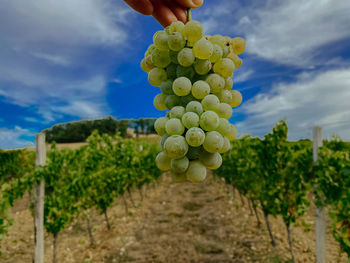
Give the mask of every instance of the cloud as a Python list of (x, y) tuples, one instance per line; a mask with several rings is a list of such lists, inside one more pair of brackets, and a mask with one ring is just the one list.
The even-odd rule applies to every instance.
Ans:
[(236, 75), (235, 75), (233, 79), (235, 83), (243, 82), (249, 79), (249, 77), (255, 72), (251, 69), (247, 69), (249, 70), (246, 70), (242, 72), (240, 72)]
[(0, 21), (1, 46), (0, 51), (1, 62), (0, 67), (0, 93), (4, 102), (37, 109), (37, 113), (41, 115), (41, 119), (50, 122), (65, 115), (80, 117), (91, 117), (102, 114), (104, 110), (109, 113), (108, 107), (105, 99), (107, 80), (111, 66), (123, 51), (128, 36), (127, 31), (130, 24), (126, 18), (134, 16), (134, 12), (121, 1), (103, 0), (76, 0), (48, 1), (44, 0), (30, 1), (20, 0), (18, 1), (0, 1), (0, 8), (1, 12)]
[(3, 149), (8, 149), (21, 148), (34, 145), (32, 141), (27, 138), (33, 137), (34, 139), (34, 133), (22, 128), (18, 126), (17, 125), (14, 129), (2, 128), (0, 128), (0, 148)]
[[(345, 40), (350, 38), (350, 1), (309, 0), (303, 1), (284, 0), (286, 1), (271, 0), (267, 1), (257, 2), (247, 5), (241, 4), (230, 1), (221, 1), (215, 4), (215, 12), (209, 12), (210, 6), (206, 11), (202, 13), (205, 27), (211, 33), (224, 33), (233, 36), (241, 34), (247, 39), (247, 47), (246, 52), (277, 63), (296, 66), (300, 68), (306, 68), (331, 62), (330, 56), (334, 50), (341, 49), (342, 44), (339, 45), (331, 44), (341, 40)], [(218, 14), (216, 13), (217, 7), (226, 11), (222, 11)], [(340, 57), (336, 61), (332, 61), (333, 65), (338, 65)], [(344, 47), (349, 46), (348, 42), (344, 42)], [(328, 56), (324, 56), (327, 52)]]
[(289, 125), (290, 139), (296, 139), (306, 137), (311, 138), (311, 128), (316, 125), (322, 126), (325, 137), (337, 133), (345, 140), (350, 140), (350, 109), (349, 105), (350, 97), (350, 67), (345, 69), (333, 70), (316, 73), (306, 73), (300, 74), (295, 82), (291, 83), (276, 83), (269, 92), (260, 93), (250, 100), (244, 103), (238, 112), (246, 114), (246, 119), (236, 125), (242, 133), (249, 133), (260, 136), (270, 132), (274, 124), (281, 119), (285, 117)]

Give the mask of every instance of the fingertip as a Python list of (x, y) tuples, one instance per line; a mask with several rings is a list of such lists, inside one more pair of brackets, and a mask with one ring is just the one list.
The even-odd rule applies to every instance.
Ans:
[(177, 3), (186, 8), (198, 8), (203, 4), (203, 0), (176, 0)]
[(203, 4), (203, 0), (192, 0), (192, 2), (194, 6), (191, 8), (198, 8), (202, 6)]

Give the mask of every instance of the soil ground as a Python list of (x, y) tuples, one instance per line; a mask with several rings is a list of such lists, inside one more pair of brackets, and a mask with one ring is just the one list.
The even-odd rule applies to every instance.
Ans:
[[(185, 262), (222, 263), (226, 262), (243, 263), (257, 262), (276, 263), (289, 262), (289, 253), (285, 226), (280, 218), (271, 218), (272, 229), (277, 242), (277, 247), (272, 247), (264, 224), (258, 227), (255, 216), (251, 215), (245, 198), (243, 207), (238, 192), (233, 196), (230, 188), (221, 181), (210, 176), (201, 184), (184, 183), (180, 184), (172, 183), (168, 176), (164, 175), (159, 182), (144, 188), (144, 198), (142, 202), (139, 192), (135, 190), (132, 194), (136, 207), (131, 206), (130, 197), (126, 195), (129, 211), (127, 216), (121, 197), (117, 199), (115, 206), (108, 211), (109, 217), (112, 224), (112, 229), (108, 230), (103, 216), (91, 210), (95, 247), (91, 247), (86, 229), (86, 221), (81, 217), (63, 231), (58, 238), (58, 263), (65, 263), (77, 262), (82, 263), (155, 262)], [(33, 239), (33, 221), (29, 208), (29, 194), (24, 198), (17, 201), (12, 212), (14, 223), (9, 232), (2, 242), (1, 250), (4, 254), (0, 259), (1, 263), (32, 263)], [(302, 220), (299, 227), (292, 227), (295, 254), (298, 262), (315, 262), (315, 224), (314, 209), (310, 208), (307, 215)], [(339, 247), (332, 237), (330, 229), (327, 229), (327, 263), (347, 262), (345, 254), (339, 254)], [(45, 234), (45, 262), (52, 262), (52, 235)], [(259, 217), (263, 218), (260, 210)]]

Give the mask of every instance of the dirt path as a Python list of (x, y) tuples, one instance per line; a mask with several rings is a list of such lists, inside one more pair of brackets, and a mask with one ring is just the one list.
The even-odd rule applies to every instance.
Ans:
[[(86, 222), (81, 219), (65, 229), (59, 236), (58, 263), (67, 263), (80, 262), (84, 263), (147, 262), (211, 262), (216, 263), (227, 262), (244, 263), (257, 262), (276, 263), (288, 262), (289, 255), (284, 225), (280, 219), (271, 219), (272, 228), (278, 244), (278, 248), (273, 248), (269, 242), (269, 238), (264, 225), (258, 229), (255, 217), (250, 215), (247, 203), (243, 208), (237, 193), (234, 201), (227, 186), (210, 177), (202, 184), (172, 184), (168, 177), (164, 177), (156, 188), (147, 190), (147, 196), (142, 203), (138, 192), (132, 192), (138, 208), (133, 208), (128, 199), (130, 216), (126, 216), (124, 207), (121, 199), (109, 212), (112, 229), (107, 231), (104, 217), (96, 213), (92, 213), (93, 232), (96, 242), (95, 249), (89, 246), (86, 230)], [(2, 244), (3, 256), (0, 261), (4, 263), (30, 263), (32, 258), (33, 245), (33, 222), (28, 209), (17, 209), (13, 216), (15, 222)], [(305, 217), (304, 221), (311, 230), (304, 233), (305, 227), (293, 228), (295, 251), (298, 262), (315, 262), (314, 253), (314, 224), (312, 210), (309, 216)], [(337, 262), (338, 254), (338, 247), (329, 232), (327, 238), (327, 262)], [(45, 236), (45, 250), (46, 262), (51, 262), (52, 252), (52, 238), (49, 234)], [(345, 254), (339, 262), (346, 262)]]

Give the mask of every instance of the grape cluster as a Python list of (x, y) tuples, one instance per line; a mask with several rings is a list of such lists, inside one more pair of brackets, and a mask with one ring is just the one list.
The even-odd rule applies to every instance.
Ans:
[(229, 151), (231, 147), (231, 142), (238, 134), (235, 126), (229, 123), (228, 119), (232, 116), (232, 107), (238, 107), (242, 101), (242, 95), (236, 90), (232, 90), (234, 69), (241, 66), (242, 61), (237, 55), (242, 53), (245, 49), (245, 40), (239, 37), (233, 38), (219, 35), (209, 36), (203, 36), (203, 28), (200, 22), (192, 20), (185, 24), (179, 21), (173, 23), (164, 30), (156, 32), (153, 37), (153, 43), (149, 46), (141, 63), (141, 68), (148, 73), (148, 81), (152, 86), (160, 87), (161, 93), (154, 98), (154, 106), (159, 110), (163, 111), (168, 110), (165, 117), (158, 118), (155, 123), (155, 129), (162, 138), (160, 143), (161, 151), (156, 158), (156, 164), (161, 171), (170, 171), (174, 182), (180, 182), (188, 180), (192, 182), (202, 182), (206, 177), (207, 169), (218, 169), (222, 163), (222, 158), (220, 154)]

